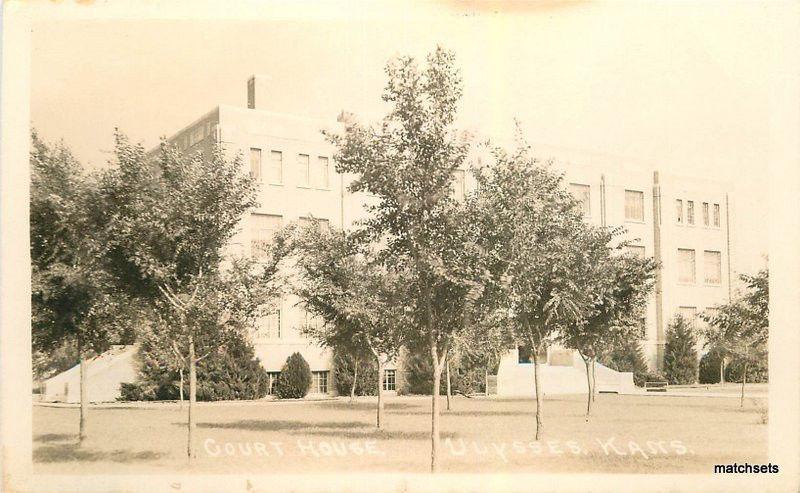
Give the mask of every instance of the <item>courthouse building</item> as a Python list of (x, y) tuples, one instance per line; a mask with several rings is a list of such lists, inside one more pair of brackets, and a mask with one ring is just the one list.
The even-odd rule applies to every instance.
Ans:
[[(554, 158), (555, 166), (563, 170), (572, 193), (581, 200), (586, 220), (599, 225), (624, 226), (637, 254), (655, 257), (662, 265), (655, 292), (642, 322), (642, 343), (651, 368), (661, 367), (666, 327), (673, 316), (680, 313), (699, 324), (698, 314), (730, 298), (730, 233), (726, 186), (711, 181), (671, 175), (650, 167), (595, 154), (536, 148), (534, 153), (544, 159)], [(332, 157), (334, 149), (326, 142), (320, 130), (339, 130), (341, 124), (269, 111), (269, 101), (262, 97), (267, 79), (255, 76), (247, 83), (247, 107), (218, 106), (167, 139), (184, 150), (207, 150), (220, 142), (231, 156), (241, 152), (247, 167), (260, 184), (257, 209), (243, 219), (242, 228), (229, 246), (232, 253), (260, 256), (276, 230), (293, 221), (317, 221), (322, 224), (344, 229), (366, 214), (363, 205), (370, 197), (346, 191), (350, 178), (336, 173)], [(277, 310), (259, 324), (253, 334), (254, 350), (273, 379), (289, 355), (297, 350), (307, 359), (314, 375), (313, 393), (332, 393), (331, 354), (301, 336), (299, 327), (310, 321), (295, 297), (282, 299)], [(501, 362), (496, 391), (508, 395), (532, 392), (530, 356), (524, 348), (510, 350)], [(577, 370), (573, 354), (553, 348), (548, 355), (547, 366), (557, 373), (560, 366)], [(460, 170), (454, 178), (455, 193), (462, 196), (472, 183), (468, 171)], [(385, 373), (384, 391), (395, 391), (400, 376), (391, 365)], [(569, 381), (585, 390), (585, 376), (551, 377), (552, 382)]]

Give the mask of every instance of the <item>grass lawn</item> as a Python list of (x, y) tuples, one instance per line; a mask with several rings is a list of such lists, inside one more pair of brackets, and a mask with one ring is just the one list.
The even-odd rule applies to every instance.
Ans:
[[(87, 442), (80, 448), (75, 445), (78, 421), (78, 409), (34, 406), (34, 471), (38, 474), (89, 473), (93, 474), (192, 471), (208, 473), (332, 472), (338, 470), (365, 472), (428, 472), (430, 458), (430, 397), (393, 397), (387, 401), (384, 431), (374, 429), (374, 401), (365, 398), (351, 405), (347, 401), (224, 403), (198, 406), (197, 459), (190, 467), (186, 460), (186, 411), (171, 403), (151, 408), (90, 408)], [(761, 410), (765, 402), (748, 398), (742, 411), (736, 398), (717, 397), (623, 396), (602, 393), (597, 400), (590, 423), (584, 421), (584, 396), (555, 396), (545, 401), (544, 440), (533, 443), (535, 402), (531, 399), (470, 399), (455, 396), (452, 410), (442, 412), (442, 470), (448, 472), (604, 472), (661, 473), (682, 472), (711, 473), (713, 465), (736, 462), (767, 463), (767, 425), (762, 423)]]

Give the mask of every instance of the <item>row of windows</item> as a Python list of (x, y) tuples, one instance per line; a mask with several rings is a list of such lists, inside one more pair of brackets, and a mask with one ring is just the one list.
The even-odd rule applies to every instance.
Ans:
[[(685, 201), (685, 210), (684, 208), (684, 199), (676, 199), (675, 203), (676, 209), (676, 220), (678, 224), (695, 225), (695, 202), (691, 200)], [(710, 204), (707, 202), (702, 202), (702, 219), (704, 227), (708, 227), (712, 225), (716, 228), (720, 227), (721, 222), (720, 213), (720, 205), (717, 203)], [(709, 208), (711, 204), (714, 208)]]
[[(254, 335), (256, 339), (278, 339), (283, 337), (282, 328), (282, 309), (278, 308), (258, 320), (256, 324)], [(304, 310), (302, 311), (301, 322), (304, 326), (312, 326), (319, 327), (322, 322), (320, 318), (314, 316)]]
[[(309, 389), (310, 393), (314, 393), (327, 394), (329, 389), (329, 371), (312, 371), (312, 387)], [(268, 380), (268, 386), (267, 395), (275, 395), (277, 382), (280, 376), (280, 372), (267, 372)]]
[[(678, 281), (682, 283), (693, 284), (696, 282), (696, 255), (694, 249), (678, 249)], [(704, 282), (711, 285), (718, 285), (722, 283), (721, 254), (719, 251), (709, 251), (707, 250), (703, 252)]]
[[(330, 159), (325, 156), (317, 156), (313, 164), (309, 154), (297, 154), (295, 164), (297, 172), (297, 186), (321, 189), (328, 189), (330, 185)], [(258, 182), (266, 182), (273, 185), (284, 185), (284, 160), (282, 151), (270, 150), (269, 159), (265, 170), (263, 163), (261, 148), (250, 148), (250, 174)]]
[[(636, 190), (625, 190), (625, 221), (644, 222), (644, 193)], [(591, 214), (591, 189), (589, 185), (570, 183), (569, 188), (575, 198), (579, 203), (583, 214), (588, 218)], [(684, 212), (684, 199), (676, 199), (676, 215), (678, 224), (695, 225), (695, 201), (686, 200), (686, 207)], [(720, 213), (720, 204), (702, 202), (702, 218), (704, 226), (720, 227), (721, 222)]]
[[(329, 392), (329, 371), (312, 371), (312, 385), (310, 391), (311, 393), (326, 394)], [(384, 373), (382, 386), (384, 391), (396, 391), (396, 370), (392, 369), (386, 369)], [(268, 395), (274, 395), (277, 382), (281, 372), (268, 372)]]
[[(274, 235), (283, 226), (283, 216), (279, 215), (251, 213), (250, 227), (251, 255), (258, 259), (264, 258), (271, 243)], [(310, 224), (317, 224), (321, 230), (326, 231), (330, 229), (329, 219), (319, 218), (300, 217), (299, 221), (302, 226), (306, 226)]]
[[(624, 216), (626, 221), (639, 222), (644, 222), (644, 194), (642, 191), (630, 190), (625, 190)], [(571, 192), (575, 198), (580, 204), (581, 210), (584, 216), (589, 217), (591, 214), (591, 188), (589, 185), (574, 183), (570, 183), (569, 186)]]

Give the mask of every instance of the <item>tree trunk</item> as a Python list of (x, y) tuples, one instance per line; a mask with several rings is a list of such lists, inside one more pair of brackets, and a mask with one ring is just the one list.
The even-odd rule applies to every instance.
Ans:
[[(439, 468), (438, 453), (440, 442), (440, 420), (439, 397), (441, 382), (442, 367), (439, 360), (438, 350), (434, 339), (431, 343), (431, 353), (433, 372), (432, 399), (431, 427), (431, 473), (438, 472)], [(442, 357), (446, 357), (446, 354)]]
[(449, 357), (446, 362), (446, 391), (447, 389), (446, 407), (447, 411), (451, 411), (451, 385), (450, 366)]
[(594, 402), (596, 398), (597, 393), (596, 374), (596, 359), (593, 355), (590, 359), (591, 363), (591, 376), (592, 380), (591, 397), (592, 402)]
[(380, 357), (376, 357), (377, 361), (378, 369), (378, 376), (377, 381), (378, 385), (377, 390), (377, 428), (381, 430), (383, 423), (383, 419), (384, 403), (382, 398), (383, 382), (384, 365)]
[(591, 407), (593, 391), (592, 379), (591, 377), (589, 364), (589, 358), (585, 357), (582, 353), (579, 353), (584, 361), (586, 370), (587, 386), (587, 405), (586, 412), (585, 421), (588, 422), (591, 411)]
[(193, 337), (189, 336), (189, 393), (188, 424), (187, 453), (189, 460), (194, 459), (195, 453), (193, 439), (195, 428), (195, 421), (194, 408), (196, 401), (196, 388), (197, 384), (196, 373), (196, 362), (195, 347)]
[(724, 376), (725, 368), (725, 358), (723, 355), (720, 360), (720, 386), (723, 387), (725, 383), (725, 374)]
[(540, 441), (543, 431), (542, 407), (543, 401), (540, 380), (541, 379), (539, 366), (538, 347), (533, 346), (532, 350), (534, 362), (534, 380), (536, 404), (536, 431), (535, 440)]
[(179, 392), (180, 406), (180, 410), (183, 410), (184, 404), (184, 374), (182, 366), (180, 369), (179, 367), (180, 385)]
[(354, 366), (353, 381), (351, 386), (350, 395), (350, 403), (352, 404), (354, 401), (358, 375), (358, 361), (354, 359)]
[(489, 394), (489, 387), (488, 368), (486, 368), (484, 372), (485, 373), (484, 378), (485, 376), (485, 395), (488, 396)]
[(741, 389), (740, 404), (740, 408), (743, 408), (744, 402), (745, 388), (747, 373), (748, 365), (748, 361), (745, 361), (743, 370), (742, 381)]
[(88, 411), (87, 380), (87, 362), (83, 349), (81, 344), (79, 347), (79, 355), (80, 359), (79, 364), (79, 380), (80, 405), (79, 428), (79, 443), (83, 443), (86, 438), (86, 422)]

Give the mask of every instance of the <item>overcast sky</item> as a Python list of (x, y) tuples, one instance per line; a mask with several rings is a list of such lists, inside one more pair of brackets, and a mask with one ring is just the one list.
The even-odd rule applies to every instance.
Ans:
[(629, 157), (659, 170), (729, 181), (737, 213), (733, 221), (740, 270), (757, 269), (767, 248), (767, 184), (770, 88), (778, 75), (773, 54), (780, 46), (762, 6), (755, 3), (537, 3), (495, 3), (487, 10), (455, 7), (406, 14), (399, 10), (351, 21), (335, 18), (236, 21), (116, 20), (35, 21), (32, 36), (31, 114), (34, 127), (48, 140), (63, 138), (81, 160), (99, 167), (108, 159), (114, 126), (148, 146), (157, 144), (159, 136), (171, 134), (219, 104), (246, 106), (246, 79), (253, 73), (272, 77), (268, 107), (275, 111), (332, 119), (343, 109), (364, 115), (381, 115), (380, 95), (385, 79), (382, 67), (390, 57), (406, 54), (422, 57), (438, 44), (455, 51), (465, 82), (459, 124), (502, 140), (511, 133), (514, 118), (520, 120), (531, 143)]

